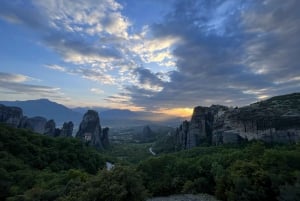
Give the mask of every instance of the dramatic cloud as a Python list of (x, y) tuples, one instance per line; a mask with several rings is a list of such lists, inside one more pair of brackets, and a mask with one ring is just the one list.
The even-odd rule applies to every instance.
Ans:
[(114, 62), (122, 59), (122, 47), (120, 41), (126, 41), (128, 37), (127, 29), (130, 24), (128, 20), (120, 13), (121, 5), (112, 0), (104, 0), (100, 3), (96, 1), (91, 0), (65, 1), (56, 0), (34, 1), (23, 2), (21, 1), (11, 1), (5, 0), (1, 2), (0, 17), (10, 22), (24, 25), (29, 27), (40, 34), (43, 44), (59, 53), (63, 57), (64, 61), (72, 64), (96, 66), (104, 70), (108, 70), (114, 67)]
[[(299, 65), (300, 43), (300, 14), (299, 9), (300, 1), (296, 0), (283, 1), (277, 0), (209, 0), (192, 0), (152, 1), (147, 1), (154, 9), (155, 5), (168, 7), (168, 12), (159, 20), (154, 16), (156, 23), (134, 24), (146, 21), (141, 11), (136, 11), (141, 15), (135, 20), (129, 12), (132, 6), (136, 9), (145, 7), (142, 2), (135, 4), (131, 1), (101, 0), (101, 2), (92, 0), (82, 0), (70, 1), (66, 0), (18, 1), (2, 0), (0, 10), (0, 17), (8, 22), (25, 26), (38, 33), (43, 45), (61, 56), (60, 65), (47, 65), (47, 68), (68, 74), (80, 76), (86, 79), (115, 87), (116, 94), (110, 94), (104, 99), (108, 102), (160, 111), (175, 107), (174, 111), (181, 111), (181, 108), (213, 104), (242, 105), (275, 95), (299, 91), (300, 85), (300, 69)], [(6, 78), (20, 80), (13, 84), (23, 84), (28, 78), (23, 76)], [(89, 92), (104, 95), (96, 88), (88, 88)], [(150, 12), (144, 12), (149, 17)]]
[[(300, 71), (299, 63), (300, 43), (300, 26), (300, 13), (296, 10), (300, 5), (299, 1), (282, 2), (278, 1), (189, 1), (180, 1), (175, 6), (173, 11), (168, 15), (163, 23), (157, 24), (151, 27), (156, 37), (163, 38), (167, 37), (180, 38), (180, 43), (177, 43), (172, 53), (176, 60), (177, 71), (169, 72), (170, 82), (158, 82), (163, 89), (156, 93), (143, 91), (136, 87), (127, 88), (134, 103), (145, 107), (151, 107), (155, 106), (168, 108), (201, 105), (219, 104), (238, 105), (248, 104), (259, 99), (284, 93), (299, 91), (300, 83), (299, 79)], [(152, 96), (142, 95), (148, 93)]]

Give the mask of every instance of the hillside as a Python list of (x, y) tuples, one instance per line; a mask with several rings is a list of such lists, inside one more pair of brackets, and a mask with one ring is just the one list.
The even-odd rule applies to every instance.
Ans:
[(248, 116), (248, 118), (263, 117), (270, 117), (291, 116), (300, 116), (300, 93), (292, 93), (294, 94), (290, 94), (272, 97), (272, 98), (262, 101), (251, 104), (251, 105), (240, 108), (241, 112)]
[(109, 171), (105, 165), (107, 156), (84, 144), (78, 139), (61, 137), (55, 138), (33, 133), (26, 130), (13, 128), (0, 124), (0, 200), (17, 201), (17, 200), (28, 201), (36, 200), (45, 201), (68, 201), (72, 200), (85, 201), (104, 200), (125, 201), (129, 200), (134, 201), (140, 201), (145, 200), (147, 194), (143, 186), (141, 178), (137, 173), (133, 167), (118, 166)]
[(258, 201), (262, 200), (267, 201), (291, 201), (300, 199), (300, 145), (280, 146), (270, 146), (257, 142), (252, 142), (237, 146), (222, 146), (200, 147), (171, 154), (166, 154), (156, 157), (147, 159), (139, 164), (138, 170), (142, 171), (145, 179), (145, 187), (156, 196), (185, 193), (191, 193), (195, 194), (202, 193), (214, 194), (219, 200), (238, 201), (250, 201), (248, 200)]
[[(115, 167), (107, 171), (103, 164), (114, 151), (97, 152), (76, 139), (68, 138), (53, 138), (33, 133), (20, 129), (13, 129), (0, 124), (0, 200), (16, 201), (20, 200), (29, 201), (33, 200), (54, 201), (92, 201), (96, 200), (133, 201), (144, 201), (147, 197), (158, 196), (166, 196), (176, 194), (197, 194), (202, 193), (214, 195), (220, 200), (237, 201), (243, 200), (290, 201), (300, 199), (300, 171), (300, 145), (271, 146), (256, 142), (247, 143), (237, 146), (223, 146), (199, 147), (188, 150), (170, 154), (159, 155), (154, 157), (145, 156), (141, 159), (138, 153), (145, 150), (146, 146), (127, 147), (123, 143), (123, 159), (122, 164), (113, 159)], [(129, 149), (135, 152), (129, 157), (130, 161), (126, 162), (126, 154), (130, 154)]]

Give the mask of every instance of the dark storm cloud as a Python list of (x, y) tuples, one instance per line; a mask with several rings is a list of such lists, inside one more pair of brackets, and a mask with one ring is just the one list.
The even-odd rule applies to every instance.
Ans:
[(174, 36), (181, 38), (181, 42), (177, 44), (173, 54), (177, 60), (176, 64), (178, 71), (170, 73), (170, 82), (163, 83), (163, 90), (154, 94), (149, 97), (140, 95), (139, 89), (130, 88), (129, 93), (134, 103), (146, 107), (157, 105), (164, 107), (178, 107), (215, 104), (240, 105), (248, 104), (263, 96), (270, 96), (298, 91), (300, 87), (300, 36), (299, 6), (300, 1), (265, 1), (265, 5), (262, 1), (194, 1), (180, 1), (175, 6), (173, 11), (168, 15), (163, 23), (153, 25), (152, 30), (157, 37)]

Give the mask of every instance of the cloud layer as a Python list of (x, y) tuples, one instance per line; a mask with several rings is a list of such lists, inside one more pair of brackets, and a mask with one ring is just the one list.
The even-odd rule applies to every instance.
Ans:
[[(105, 99), (109, 102), (117, 102), (121, 104), (157, 110), (170, 108), (191, 107), (198, 105), (223, 104), (230, 105), (244, 105), (263, 98), (281, 94), (299, 91), (300, 87), (300, 69), (299, 65), (300, 43), (300, 13), (298, 9), (300, 5), (299, 0), (291, 0), (283, 2), (279, 0), (226, 0), (222, 1), (214, 0), (208, 1), (202, 0), (168, 1), (169, 12), (163, 15), (159, 22), (140, 25), (143, 29), (137, 29), (133, 19), (126, 16), (126, 9), (131, 6), (130, 2), (125, 5), (113, 0), (104, 0), (100, 2), (92, 0), (82, 0), (70, 1), (66, 0), (20, 1), (2, 0), (0, 8), (0, 17), (8, 22), (29, 27), (40, 35), (41, 42), (44, 46), (53, 50), (61, 56), (64, 66), (55, 64), (47, 65), (48, 68), (65, 73), (77, 75), (102, 84), (115, 86), (120, 92)], [(31, 88), (22, 83), (26, 77), (14, 77), (9, 80), (22, 80), (18, 82), (13, 82), (9, 90), (15, 90), (13, 85)], [(103, 95), (101, 89), (90, 87), (89, 92)], [(2, 80), (2, 85), (11, 81)], [(1, 75), (4, 79), (7, 75)]]
[(179, 1), (174, 7), (174, 11), (167, 15), (164, 22), (153, 25), (152, 29), (156, 37), (173, 37), (181, 39), (172, 53), (176, 60), (177, 71), (169, 72), (170, 81), (164, 82), (156, 81), (152, 74), (148, 75), (149, 82), (159, 83), (162, 90), (156, 93), (147, 90), (141, 91), (138, 86), (128, 88), (132, 101), (137, 104), (147, 107), (155, 106), (171, 108), (188, 106), (216, 104), (241, 105), (274, 95), (299, 91), (300, 87), (299, 77), (300, 73), (299, 60), (300, 47), (299, 28), (300, 13), (296, 10), (299, 6), (299, 1), (289, 1), (283, 3), (280, 1), (196, 1)]
[[(10, 94), (14, 95), (18, 94), (24, 97), (38, 98), (45, 97), (50, 98), (56, 100), (64, 100), (66, 99), (64, 95), (61, 91), (60, 88), (56, 88), (47, 86), (32, 84), (26, 83), (28, 82), (35, 79), (32, 78), (21, 74), (16, 74), (4, 73), (0, 72), (0, 89), (4, 91), (6, 95), (10, 95)], [(4, 100), (8, 97), (3, 97)]]

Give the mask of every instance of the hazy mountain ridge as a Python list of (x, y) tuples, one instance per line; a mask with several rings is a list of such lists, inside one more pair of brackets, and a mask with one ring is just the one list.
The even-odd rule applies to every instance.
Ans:
[(38, 100), (17, 101), (0, 101), (0, 105), (1, 104), (8, 106), (13, 106), (20, 107), (23, 111), (24, 115), (31, 117), (36, 116), (40, 116), (45, 117), (48, 119), (54, 119), (57, 124), (60, 125), (67, 121), (72, 121), (76, 123), (74, 124), (78, 124), (82, 118), (82, 114), (76, 112), (61, 104), (51, 101), (47, 99), (36, 99)]
[(0, 105), (1, 104), (8, 106), (13, 106), (20, 107), (23, 111), (24, 115), (31, 117), (36, 116), (40, 116), (45, 117), (48, 119), (54, 119), (57, 125), (61, 125), (67, 121), (72, 121), (75, 125), (76, 128), (79, 124), (83, 115), (86, 111), (91, 109), (99, 112), (102, 125), (114, 127), (141, 126), (153, 123), (166, 124), (166, 125), (175, 126), (182, 121), (182, 118), (171, 116), (165, 114), (159, 113), (146, 112), (138, 111), (133, 111), (126, 109), (113, 109), (101, 107), (83, 107), (69, 108), (61, 104), (52, 101), (47, 99), (36, 99), (38, 100), (15, 101), (0, 101)]

